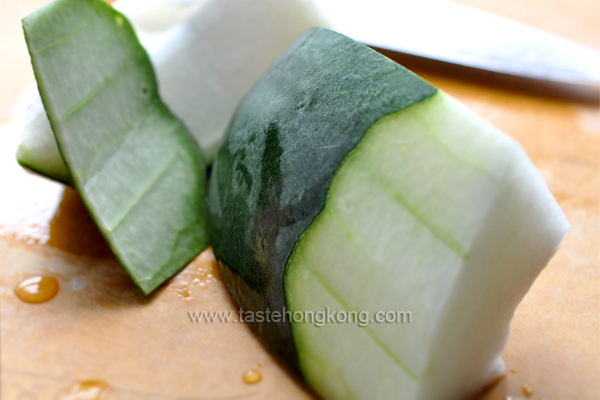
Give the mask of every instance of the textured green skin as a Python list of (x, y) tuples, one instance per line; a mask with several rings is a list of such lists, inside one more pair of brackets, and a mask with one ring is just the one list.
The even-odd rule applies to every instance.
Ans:
[[(226, 139), (217, 156), (209, 186), (209, 195), (207, 201), (211, 243), (229, 289), (243, 309), (255, 311), (268, 309), (282, 311), (286, 306), (284, 287), (285, 268), (297, 240), (323, 208), (330, 181), (343, 159), (359, 142), (372, 124), (381, 118), (432, 96), (436, 89), (406, 69), (367, 47), (338, 33), (322, 28), (315, 28), (308, 31), (287, 50), (241, 102), (229, 127)], [(299, 369), (289, 319), (279, 323), (255, 323), (259, 332), (276, 352), (294, 369)]]
[(125, 269), (144, 294), (148, 294), (172, 276), (198, 254), (208, 243), (204, 204), (206, 167), (201, 151), (184, 126), (160, 100), (156, 79), (149, 59), (126, 18), (102, 0), (58, 0), (23, 19), (23, 27), (40, 93), (60, 151), (75, 186), (103, 235)]

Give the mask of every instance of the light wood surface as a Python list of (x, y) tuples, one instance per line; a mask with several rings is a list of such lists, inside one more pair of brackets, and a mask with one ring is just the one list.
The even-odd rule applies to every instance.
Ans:
[[(34, 83), (20, 27), (20, 18), (44, 4), (45, 0), (0, 1), (0, 166), (0, 320), (2, 399), (61, 399), (78, 380), (102, 379), (110, 385), (109, 399), (201, 399), (210, 398), (291, 399), (311, 397), (309, 392), (282, 368), (245, 324), (191, 323), (187, 311), (237, 310), (217, 276), (211, 251), (207, 251), (149, 300), (142, 297), (110, 253), (74, 191), (25, 172), (13, 160), (18, 137), (19, 106), (11, 117), (11, 108), (24, 88)], [(516, 312), (504, 356), (508, 375), (481, 398), (487, 400), (525, 398), (521, 385), (528, 385), (533, 391), (531, 399), (580, 400), (600, 398), (600, 247), (600, 113), (598, 107), (502, 90), (446, 76), (425, 74), (425, 78), (460, 100), (522, 143), (570, 220), (573, 228), (556, 256), (540, 276)], [(600, 49), (600, 3), (594, 0), (462, 0), (461, 2), (528, 23)], [(25, 277), (42, 273), (57, 276), (62, 290), (51, 302), (35, 305), (25, 304), (14, 295), (13, 288)], [(263, 380), (253, 386), (242, 383), (242, 374), (252, 367), (262, 372)]]

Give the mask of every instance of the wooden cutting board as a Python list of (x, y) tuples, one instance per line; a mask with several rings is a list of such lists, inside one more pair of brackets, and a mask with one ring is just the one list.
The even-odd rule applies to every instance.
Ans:
[[(10, 113), (21, 91), (34, 83), (19, 19), (48, 1), (44, 0), (0, 1), (0, 160), (0, 319), (2, 399), (62, 399), (79, 380), (101, 379), (110, 386), (107, 399), (296, 399), (312, 397), (310, 392), (282, 368), (247, 325), (238, 323), (191, 323), (188, 312), (238, 310), (219, 278), (211, 251), (206, 251), (153, 297), (143, 298), (111, 254), (73, 190), (27, 173), (14, 162), (14, 152), (19, 139), (18, 122), (22, 112)], [(525, 398), (522, 385), (530, 386), (533, 399), (600, 399), (600, 300), (600, 195), (600, 112), (596, 106), (538, 97), (473, 83), (461, 78), (430, 74), (415, 71), (460, 100), (522, 143), (571, 222), (572, 230), (559, 251), (516, 311), (504, 356), (508, 375), (480, 398), (489, 400)], [(597, 0), (464, 0), (459, 1), (531, 24), (600, 49), (600, 16)], [(34, 305), (24, 303), (15, 296), (13, 288), (26, 277), (45, 273), (57, 277), (61, 292), (50, 302)], [(264, 378), (252, 386), (241, 381), (243, 372), (256, 368)]]

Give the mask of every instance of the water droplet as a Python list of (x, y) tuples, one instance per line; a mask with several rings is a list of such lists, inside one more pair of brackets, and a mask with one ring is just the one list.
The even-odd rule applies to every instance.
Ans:
[(49, 301), (57, 295), (59, 291), (59, 284), (56, 278), (50, 276), (38, 275), (24, 280), (18, 285), (14, 289), (16, 295), (25, 302), (30, 303), (39, 303)]
[(110, 386), (104, 381), (100, 380), (86, 380), (80, 382), (73, 386), (70, 393), (62, 400), (102, 400), (106, 394)]
[(250, 369), (244, 373), (242, 377), (243, 381), (247, 384), (255, 384), (262, 380), (262, 375), (259, 371), (252, 369)]

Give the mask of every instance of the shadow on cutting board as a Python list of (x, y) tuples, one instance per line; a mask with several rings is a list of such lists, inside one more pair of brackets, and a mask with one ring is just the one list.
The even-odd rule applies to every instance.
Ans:
[(110, 307), (137, 306), (147, 304), (153, 300), (155, 296), (145, 297), (133, 282), (122, 267), (92, 219), (78, 193), (70, 187), (66, 187), (61, 202), (53, 219), (50, 224), (50, 230), (47, 245), (69, 254), (89, 260), (82, 263), (78, 262), (82, 269), (82, 274), (88, 276), (86, 280), (90, 283), (87, 295), (88, 301), (81, 302), (91, 307)]
[(66, 187), (59, 207), (50, 225), (50, 236), (47, 243), (48, 245), (71, 254), (97, 259), (106, 260), (117, 262), (116, 258), (90, 216), (78, 193), (70, 187)]

